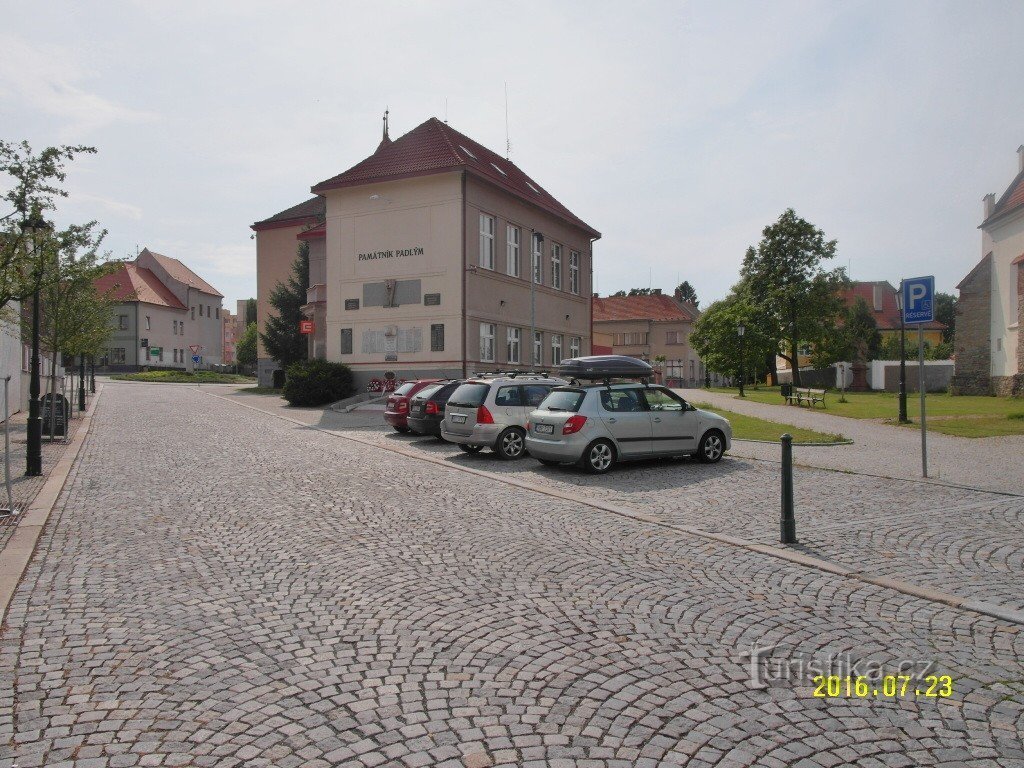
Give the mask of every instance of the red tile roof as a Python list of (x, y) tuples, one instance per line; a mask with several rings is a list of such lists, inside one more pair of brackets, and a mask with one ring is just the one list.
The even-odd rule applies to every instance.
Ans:
[(157, 277), (150, 269), (139, 267), (133, 263), (125, 263), (116, 271), (97, 279), (94, 284), (97, 291), (102, 294), (110, 293), (112, 299), (122, 302), (140, 302), (183, 310), (187, 309), (177, 298)]
[(318, 193), (333, 189), (424, 175), (458, 169), (463, 169), (584, 230), (594, 238), (601, 234), (576, 216), (513, 163), (435, 118), (431, 118), (391, 143), (382, 143), (372, 155), (340, 174), (315, 185), (311, 191)]
[(178, 259), (153, 252), (149, 248), (145, 249), (167, 272), (173, 279), (216, 297), (223, 298), (222, 294), (195, 273)]
[(317, 196), (282, 211), (272, 216), (251, 225), (252, 229), (256, 230), (269, 229), (289, 225), (315, 218), (322, 218), (325, 214), (325, 199), (321, 196)]
[(1013, 181), (996, 203), (991, 213), (985, 220), (982, 226), (1024, 207), (1024, 170), (1022, 170)]
[(1024, 253), (1023, 253), (1019, 255), (1011, 262), (1011, 265), (1014, 265), (1024, 263)]
[(296, 234), (296, 239), (303, 240), (326, 238), (326, 224), (320, 224), (302, 231)]
[[(865, 282), (854, 282), (844, 294), (843, 298), (847, 306), (852, 306), (858, 297), (863, 299), (874, 316), (877, 326), (881, 330), (891, 330), (900, 328), (900, 312), (896, 299), (896, 288), (887, 281), (867, 281)], [(924, 324), (924, 330), (940, 330), (945, 329), (946, 325), (940, 322), (936, 321)], [(874, 296), (876, 285), (881, 287), (880, 295), (881, 303), (881, 310), (875, 310)]]
[(694, 321), (696, 316), (684, 308), (670, 296), (662, 294), (655, 295), (614, 297), (594, 297), (593, 302), (593, 318), (595, 322), (626, 320), (649, 320), (657, 322), (676, 321)]

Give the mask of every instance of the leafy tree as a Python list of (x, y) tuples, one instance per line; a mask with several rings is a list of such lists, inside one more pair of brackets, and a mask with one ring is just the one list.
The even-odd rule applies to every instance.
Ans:
[(258, 323), (257, 312), (257, 300), (254, 298), (248, 298), (245, 303), (245, 314), (244, 321), (247, 325), (251, 323)]
[(27, 222), (41, 224), (44, 213), (55, 209), (55, 199), (69, 196), (61, 185), (66, 179), (65, 164), (80, 154), (96, 153), (94, 148), (83, 146), (48, 147), (35, 155), (27, 141), (16, 144), (0, 140), (0, 171), (11, 178), (9, 182), (0, 185), (7, 190), (1, 197), (14, 209), (0, 216), (0, 310), (12, 301), (23, 301), (60, 278), (60, 272), (49, 268), (63, 243), (90, 237), (96, 238), (95, 223), (71, 227), (58, 233), (37, 226), (35, 235), (30, 238), (22, 225)]
[(958, 300), (956, 296), (947, 293), (937, 292), (935, 296), (935, 317), (937, 321), (944, 323), (947, 327), (942, 334), (942, 338), (943, 342), (952, 342), (955, 334), (956, 312)]
[[(884, 335), (879, 348), (877, 359), (886, 360), (900, 360), (900, 338), (898, 333)], [(908, 346), (908, 354), (910, 354), (909, 344)]]
[(793, 371), (793, 384), (801, 386), (797, 356), (801, 341), (811, 343), (826, 338), (834, 328), (843, 308), (841, 292), (849, 283), (842, 267), (827, 271), (821, 264), (836, 257), (836, 240), (826, 240), (823, 231), (801, 218), (790, 208), (785, 211), (776, 222), (766, 227), (757, 248), (748, 247), (741, 271), (741, 284), (748, 301), (766, 325), (760, 330), (771, 339), (773, 348), (780, 350), (779, 355), (788, 361)]
[(236, 345), (236, 359), (238, 364), (242, 366), (254, 366), (257, 362), (257, 340), (258, 334), (257, 323), (254, 321), (248, 323), (245, 330)]
[(631, 288), (628, 293), (624, 290), (620, 290), (610, 295), (614, 297), (637, 296), (644, 296), (653, 295), (656, 293), (656, 289), (650, 288)]
[(261, 336), (267, 353), (284, 368), (307, 358), (308, 348), (306, 337), (300, 333), (301, 307), (307, 303), (307, 290), (309, 286), (309, 244), (304, 240), (298, 248), (298, 255), (292, 267), (292, 274), (286, 283), (278, 283), (270, 294), (270, 303), (277, 312), (266, 320), (266, 330)]
[(947, 341), (943, 341), (933, 346), (926, 344), (926, 358), (932, 360), (947, 360), (951, 358), (953, 354), (953, 346), (951, 342)]
[[(741, 294), (734, 290), (729, 296), (708, 306), (695, 324), (690, 339), (691, 345), (703, 362), (708, 370), (729, 376), (738, 376), (741, 368), (748, 374), (759, 378), (768, 357), (774, 354), (774, 341), (764, 330), (756, 311)], [(742, 324), (745, 330), (742, 342), (738, 334), (738, 327)]]
[(699, 300), (693, 286), (687, 281), (683, 281), (676, 289), (683, 301), (686, 301), (690, 303), (695, 307), (699, 306)]

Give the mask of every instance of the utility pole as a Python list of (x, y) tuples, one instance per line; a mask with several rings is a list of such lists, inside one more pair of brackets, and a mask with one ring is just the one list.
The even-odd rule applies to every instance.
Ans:
[(909, 423), (907, 411), (906, 368), (906, 331), (903, 307), (903, 282), (902, 280), (896, 295), (900, 318), (900, 363), (899, 386), (899, 404), (898, 423)]
[[(33, 295), (31, 343), (29, 403), (29, 413), (27, 424), (26, 476), (40, 476), (42, 472), (42, 457), (41, 453), (42, 433), (40, 394), (40, 327), (41, 323), (40, 288), (38, 280)], [(33, 212), (30, 218), (22, 222), (22, 230), (28, 237), (28, 241), (31, 245), (33, 260), (39, 260), (38, 245), (36, 236), (39, 231), (46, 228), (46, 223), (37, 212)], [(35, 264), (40, 273), (37, 277), (41, 278), (41, 265)]]

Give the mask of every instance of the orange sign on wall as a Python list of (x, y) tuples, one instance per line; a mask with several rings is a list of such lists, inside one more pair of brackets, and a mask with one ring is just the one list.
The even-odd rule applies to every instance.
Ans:
[(313, 334), (315, 329), (314, 321), (310, 320), (300, 320), (300, 334)]

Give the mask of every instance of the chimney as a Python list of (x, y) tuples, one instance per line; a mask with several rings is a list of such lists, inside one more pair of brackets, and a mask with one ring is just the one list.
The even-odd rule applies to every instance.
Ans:
[(1024, 172), (1024, 144), (1023, 144), (1017, 148), (1019, 167), (1019, 172)]
[(986, 220), (991, 214), (994, 208), (995, 202), (995, 198), (994, 193), (989, 193), (983, 197), (983, 215)]
[(677, 302), (682, 302), (683, 300), (682, 293), (681, 289), (677, 287), (674, 293), (674, 297)]

